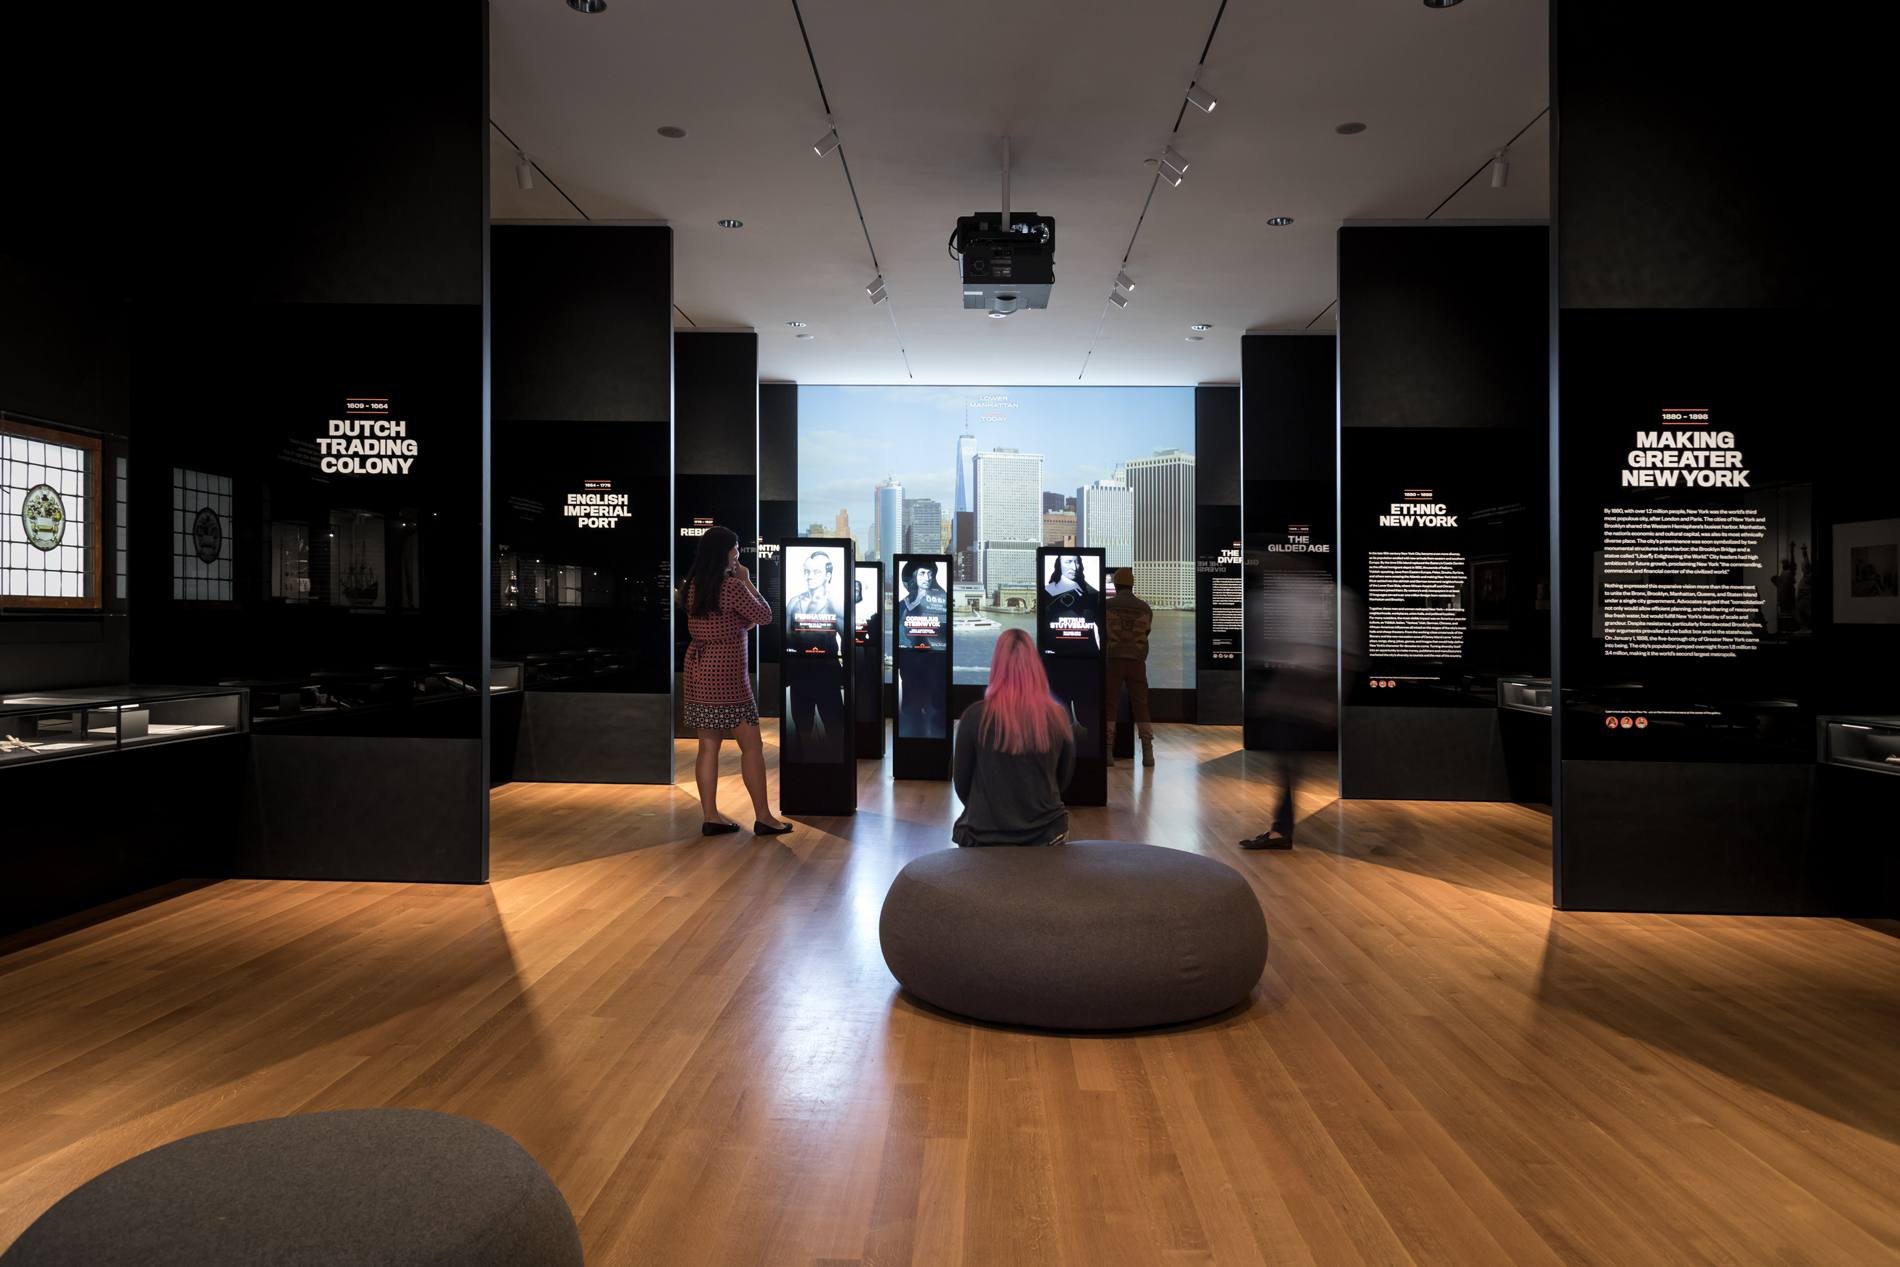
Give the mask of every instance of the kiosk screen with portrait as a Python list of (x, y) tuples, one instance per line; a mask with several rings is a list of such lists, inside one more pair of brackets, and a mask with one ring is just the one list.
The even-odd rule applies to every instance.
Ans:
[(948, 739), (949, 623), (951, 618), (950, 561), (940, 557), (923, 558), (899, 556), (895, 573), (893, 643), (898, 703), (897, 736), (908, 739)]
[(1038, 607), (1041, 624), (1039, 643), (1044, 651), (1060, 656), (1100, 657), (1104, 652), (1103, 616), (1104, 590), (1101, 554), (1064, 554), (1051, 552), (1042, 558)]
[(847, 548), (787, 544), (782, 551), (786, 594), (783, 615), (782, 667), (785, 696), (784, 724), (781, 739), (784, 760), (795, 763), (830, 763), (845, 760), (845, 639), (853, 633), (846, 623), (854, 608), (849, 600), (852, 563)]

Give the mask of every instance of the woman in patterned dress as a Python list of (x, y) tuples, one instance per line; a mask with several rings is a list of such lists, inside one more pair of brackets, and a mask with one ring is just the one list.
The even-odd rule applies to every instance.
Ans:
[(730, 729), (740, 749), (742, 778), (755, 808), (754, 833), (762, 836), (789, 833), (793, 825), (778, 821), (769, 808), (759, 718), (748, 675), (748, 631), (772, 619), (770, 607), (752, 584), (746, 570), (739, 565), (737, 537), (730, 529), (714, 526), (705, 531), (680, 597), (688, 612), (691, 641), (685, 661), (684, 709), (687, 725), (698, 731), (696, 780), (704, 817), (703, 835), (717, 835), (740, 830), (716, 809), (718, 772), (723, 731)]

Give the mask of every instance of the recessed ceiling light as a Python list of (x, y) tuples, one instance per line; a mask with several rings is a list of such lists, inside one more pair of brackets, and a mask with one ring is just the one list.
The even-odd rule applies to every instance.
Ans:
[[(1461, 2), (1461, 0), (1423, 0), (1425, 7), (1437, 9), (1442, 9), (1451, 7)], [(573, 4), (573, 0), (569, 1)]]
[(1196, 331), (1206, 331), (1214, 328), (1209, 324), (1192, 324), (1189, 329)]
[(794, 337), (800, 339), (811, 339), (816, 337), (810, 334), (799, 334)]
[(743, 222), (735, 219), (722, 219), (717, 222), (720, 227), (734, 229), (743, 227)]
[(801, 321), (789, 321), (785, 323), (788, 327), (799, 328), (803, 328), (808, 324)]
[(606, 0), (566, 0), (568, 7), (579, 13), (590, 14), (602, 12), (607, 7)]
[(1195, 335), (1185, 336), (1185, 341), (1195, 342), (1196, 341), (1203, 341), (1202, 336)]
[(1270, 226), (1275, 227), (1284, 227), (1293, 223), (1293, 218), (1283, 216), (1271, 217), (1266, 223)]
[(1335, 127), (1335, 133), (1342, 135), (1352, 135), (1360, 133), (1367, 129), (1367, 125), (1361, 122), (1348, 122)]
[(687, 136), (686, 129), (674, 126), (662, 126), (656, 130), (660, 136), (672, 139), (681, 139)]

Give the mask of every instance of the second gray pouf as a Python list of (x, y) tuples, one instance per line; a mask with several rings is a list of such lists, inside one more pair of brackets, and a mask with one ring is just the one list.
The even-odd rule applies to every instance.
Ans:
[(239, 1124), (180, 1139), (123, 1162), (82, 1185), (42, 1214), (0, 1258), (1, 1267), (448, 1267), (582, 1267), (582, 1251), (575, 1221), (559, 1190), (534, 1159), (505, 1133), (465, 1117), (415, 1109), (381, 1108), (326, 1112)]
[(1088, 841), (1052, 847), (951, 849), (912, 860), (895, 878), (884, 902), (879, 929), (884, 958), (893, 975), (916, 997), (946, 1010), (982, 1020), (1055, 1029), (1103, 1030), (1151, 1027), (1198, 1019), (1245, 1000), (1264, 971), (1269, 940), (1263, 913), (1247, 880), (1231, 867), (1199, 855), (1144, 844)]

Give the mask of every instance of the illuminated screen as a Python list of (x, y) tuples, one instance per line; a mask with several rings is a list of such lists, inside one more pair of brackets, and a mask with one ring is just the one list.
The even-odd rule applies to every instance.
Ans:
[(782, 759), (794, 763), (838, 762), (846, 758), (843, 743), (845, 731), (843, 653), (847, 606), (846, 552), (836, 547), (789, 546), (783, 551), (786, 598), (784, 605), (781, 671), (786, 699), (781, 737)]
[(941, 560), (913, 559), (901, 555), (897, 557), (894, 617), (895, 672), (898, 698), (897, 735), (901, 738), (945, 739), (949, 736), (948, 712), (949, 667), (945, 653), (949, 647), (949, 565)]
[[(953, 682), (986, 685), (996, 638), (1010, 627), (1038, 636), (1037, 548), (1069, 545), (1103, 549), (1107, 568), (1132, 567), (1135, 593), (1154, 609), (1146, 672), (1153, 688), (1194, 687), (1195, 604), (1194, 388), (1186, 387), (799, 386), (798, 522), (813, 536), (853, 537), (859, 557), (893, 563), (900, 555), (943, 554), (953, 559), (944, 582), (952, 623)], [(895, 642), (903, 628), (888, 611), (884, 637)]]
[(900, 556), (897, 569), (898, 587), (895, 609), (896, 615), (895, 635), (904, 650), (943, 651), (947, 647), (946, 629), (949, 618), (949, 571), (946, 562), (912, 561)]
[(1101, 561), (1092, 555), (1047, 555), (1038, 602), (1042, 625), (1041, 649), (1060, 655), (1097, 657), (1104, 653), (1103, 616), (1104, 594)]

